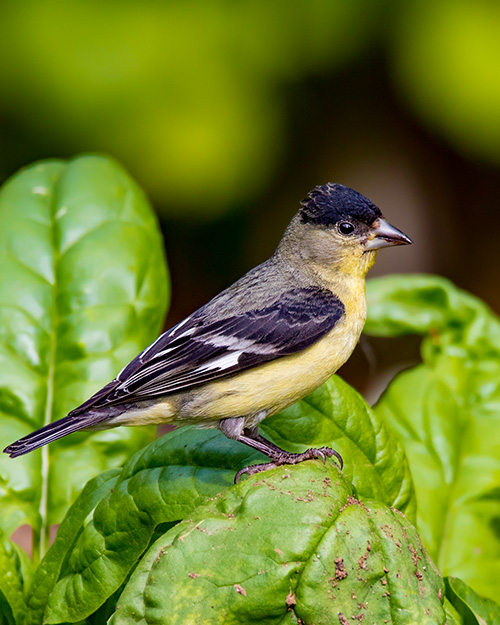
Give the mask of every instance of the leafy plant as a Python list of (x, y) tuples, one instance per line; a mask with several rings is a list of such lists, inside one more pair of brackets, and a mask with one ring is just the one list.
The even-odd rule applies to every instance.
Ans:
[[(0, 543), (0, 625), (64, 624), (101, 625), (200, 623), (323, 623), (376, 622), (445, 624), (500, 623), (498, 604), (477, 595), (497, 592), (498, 491), (495, 428), (500, 326), (496, 317), (480, 302), (437, 277), (407, 277), (371, 281), (368, 332), (391, 336), (407, 332), (423, 334), (423, 364), (397, 377), (373, 411), (354, 390), (336, 376), (306, 398), (261, 424), (267, 437), (293, 452), (327, 444), (339, 450), (347, 463), (342, 473), (331, 459), (276, 469), (233, 484), (235, 471), (263, 457), (216, 431), (183, 428), (143, 446), (153, 435), (146, 429), (112, 430), (103, 434), (80, 433), (19, 460), (1, 459), (0, 525), (7, 537), (21, 523), (31, 523), (36, 534), (34, 564), (47, 544), (48, 526), (63, 519), (54, 542), (34, 571), (25, 553), (5, 537)], [(4, 443), (62, 415), (106, 382), (158, 332), (164, 311), (166, 275), (159, 231), (143, 195), (117, 164), (103, 157), (87, 156), (68, 162), (45, 162), (21, 172), (0, 190), (0, 267), (3, 271), (0, 286), (0, 405)], [(461, 575), (475, 590), (454, 576), (443, 579), (433, 559), (446, 574)]]
[(429, 553), (444, 574), (458, 576), (486, 596), (496, 599), (500, 592), (500, 321), (482, 302), (443, 279), (430, 276), (403, 276), (370, 281), (368, 289), (370, 314), (366, 328), (368, 332), (385, 336), (395, 336), (407, 333), (422, 334), (422, 364), (399, 375), (389, 386), (376, 408), (376, 413), (399, 436), (405, 447), (415, 483), (418, 505), (418, 527)]
[[(121, 625), (142, 619), (146, 622), (181, 624), (193, 622), (214, 622), (214, 615), (222, 622), (280, 624), (292, 611), (301, 622), (321, 624), (365, 618), (370, 622), (384, 622), (396, 609), (411, 614), (411, 622), (444, 624), (445, 616), (440, 596), (445, 593), (443, 581), (422, 546), (415, 530), (403, 515), (379, 502), (367, 500), (363, 503), (353, 497), (350, 484), (331, 461), (325, 467), (316, 462), (292, 469), (278, 469), (261, 476), (254, 476), (201, 506), (187, 519), (166, 533), (152, 545), (128, 583), (119, 601), (120, 606), (110, 621), (111, 625)], [(165, 601), (165, 594), (175, 598), (175, 602)]]
[[(262, 461), (264, 457), (245, 446), (228, 439), (218, 432), (184, 428), (159, 439), (134, 456), (125, 466), (113, 489), (96, 508), (69, 554), (61, 554), (69, 563), (51, 590), (45, 615), (49, 622), (77, 621), (87, 617), (123, 584), (162, 525), (188, 518), (198, 505), (231, 485), (236, 471), (249, 463)], [(333, 378), (305, 401), (298, 404), (297, 419), (292, 429), (299, 438), (301, 432), (309, 432), (311, 445), (327, 439), (346, 455), (348, 451), (361, 461), (353, 466), (352, 480), (359, 484), (358, 495), (379, 499), (387, 506), (399, 505), (401, 509), (414, 513), (415, 499), (407, 462), (399, 442), (373, 414), (356, 392), (338, 378)], [(339, 423), (322, 434), (318, 428), (327, 424), (327, 415), (331, 418), (330, 404), (344, 406), (344, 418), (352, 406), (358, 404), (358, 414), (365, 429), (355, 428), (353, 422), (347, 423), (339, 413)], [(276, 442), (286, 440), (290, 421), (277, 415), (269, 427)], [(391, 478), (385, 482), (376, 479), (376, 472), (383, 465)], [(307, 410), (312, 401), (324, 412)], [(277, 507), (275, 523), (283, 513)], [(101, 580), (97, 588), (94, 582), (95, 578)], [(71, 510), (65, 522), (72, 518)]]
[[(108, 158), (97, 156), (85, 156), (69, 161), (46, 161), (27, 168), (5, 183), (0, 193), (0, 385), (1, 447), (51, 421), (61, 417), (115, 376), (117, 371), (158, 334), (164, 316), (168, 285), (162, 244), (155, 217), (142, 192), (118, 164)], [(94, 434), (82, 433), (11, 462), (3, 453), (0, 462), (0, 527), (8, 537), (21, 524), (30, 524), (34, 531), (34, 560), (43, 555), (48, 547), (50, 525), (59, 523), (86, 481), (107, 468), (121, 465), (130, 454), (152, 439), (155, 433), (150, 427)]]

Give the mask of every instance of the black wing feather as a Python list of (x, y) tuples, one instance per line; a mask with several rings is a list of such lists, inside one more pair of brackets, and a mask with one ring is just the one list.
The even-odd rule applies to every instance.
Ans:
[(337, 296), (330, 291), (316, 287), (298, 288), (288, 291), (268, 307), (236, 313), (221, 319), (213, 319), (204, 306), (180, 324), (164, 334), (125, 367), (115, 379), (69, 415), (81, 414), (90, 408), (97, 408), (111, 404), (139, 401), (173, 393), (236, 373), (306, 349), (330, 331), (344, 314), (344, 306)]

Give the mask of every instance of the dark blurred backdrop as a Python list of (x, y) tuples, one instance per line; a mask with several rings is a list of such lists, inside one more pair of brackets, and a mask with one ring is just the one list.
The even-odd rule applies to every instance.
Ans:
[[(117, 158), (142, 185), (158, 212), (164, 233), (173, 283), (173, 301), (167, 324), (174, 324), (271, 253), (300, 201), (313, 186), (334, 180), (356, 188), (380, 206), (388, 219), (415, 239), (413, 247), (382, 252), (371, 275), (395, 272), (432, 272), (446, 276), (500, 310), (498, 236), (500, 196), (500, 3), (490, 0), (252, 0), (120, 0), (2, 0), (0, 7), (0, 180), (37, 159), (72, 156), (87, 151), (107, 153)], [(417, 342), (394, 343), (369, 340), (355, 355), (343, 374), (365, 391), (372, 371), (393, 370), (418, 357)]]

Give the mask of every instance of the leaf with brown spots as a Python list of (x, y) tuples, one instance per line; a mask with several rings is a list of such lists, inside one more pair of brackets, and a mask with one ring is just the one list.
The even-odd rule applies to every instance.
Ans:
[[(332, 461), (310, 461), (290, 468), (286, 492), (268, 488), (281, 484), (282, 470), (276, 469), (247, 479), (191, 512), (192, 523), (181, 522), (152, 545), (131, 577), (119, 601), (121, 607), (111, 619), (110, 625), (127, 625), (131, 622), (167, 622), (171, 625), (212, 621), (214, 608), (224, 613), (226, 621), (246, 625), (254, 623), (291, 623), (296, 618), (306, 625), (329, 625), (340, 620), (339, 612), (350, 622), (381, 622), (391, 618), (397, 605), (413, 624), (444, 625), (446, 616), (437, 592), (443, 588), (442, 579), (423, 550), (417, 533), (405, 517), (379, 502), (354, 498), (350, 487)], [(419, 564), (425, 576), (417, 581), (411, 547), (420, 558)], [(328, 498), (323, 495), (327, 476), (332, 484)], [(186, 583), (187, 572), (195, 571), (201, 576)], [(362, 579), (357, 577), (360, 558), (365, 566)], [(207, 532), (194, 532), (192, 527), (201, 525)], [(158, 559), (159, 547), (165, 550)], [(398, 550), (396, 542), (406, 547)]]

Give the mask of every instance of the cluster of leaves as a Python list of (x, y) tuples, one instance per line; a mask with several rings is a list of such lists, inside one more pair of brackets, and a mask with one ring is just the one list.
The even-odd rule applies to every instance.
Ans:
[[(500, 591), (498, 530), (500, 481), (497, 426), (499, 410), (500, 321), (480, 302), (437, 277), (408, 277), (373, 280), (369, 286), (369, 332), (387, 337), (413, 332), (423, 334), (423, 364), (395, 378), (374, 410), (351, 387), (335, 376), (306, 398), (261, 424), (266, 437), (293, 452), (329, 444), (347, 459), (344, 473), (332, 462), (312, 461), (259, 474), (233, 485), (234, 471), (263, 457), (215, 431), (182, 428), (144, 446), (152, 432), (128, 429), (74, 435), (17, 461), (2, 459), (0, 489), (0, 624), (48, 624), (113, 625), (210, 622), (267, 624), (374, 622), (448, 624), (500, 623), (500, 607), (492, 600)], [(166, 271), (159, 234), (150, 209), (137, 187), (116, 164), (102, 157), (81, 157), (68, 163), (44, 162), (16, 175), (0, 192), (0, 236), (2, 279), (0, 290), (1, 442), (5, 444), (65, 412), (105, 382), (158, 332), (166, 301)], [(36, 536), (33, 562), (7, 537), (22, 523), (32, 524)], [(49, 525), (61, 522), (54, 544), (47, 550)]]
[(392, 337), (404, 333), (423, 334), (422, 364), (399, 375), (390, 385), (376, 408), (376, 413), (402, 440), (410, 463), (418, 500), (418, 527), (429, 553), (443, 573), (459, 576), (495, 600), (500, 593), (500, 321), (483, 303), (438, 277), (415, 276), (407, 280), (389, 278), (369, 284), (370, 317), (366, 331)]
[[(166, 308), (168, 281), (161, 238), (154, 214), (141, 190), (115, 162), (105, 157), (85, 156), (68, 162), (50, 161), (36, 164), (15, 176), (2, 187), (0, 194), (0, 408), (2, 446), (62, 416), (115, 376), (116, 372), (159, 332)], [(13, 462), (4, 455), (0, 455), (0, 531), (9, 537), (20, 525), (29, 524), (34, 530), (34, 561), (38, 561), (48, 547), (50, 526), (59, 523), (87, 480), (106, 469), (119, 466), (134, 452), (155, 438), (152, 428), (137, 428), (119, 433), (107, 432), (96, 434), (83, 433)]]

